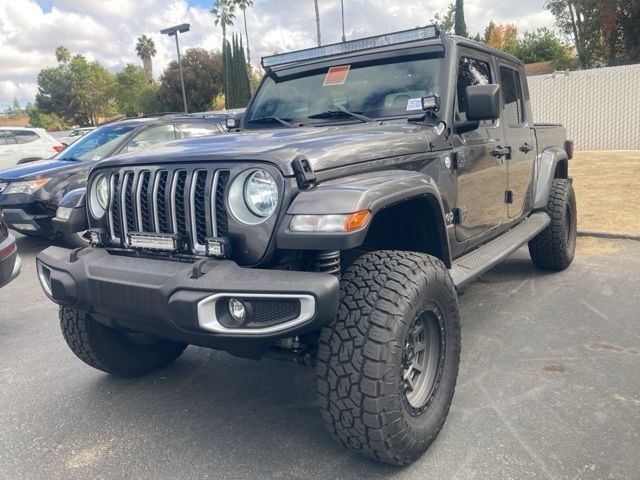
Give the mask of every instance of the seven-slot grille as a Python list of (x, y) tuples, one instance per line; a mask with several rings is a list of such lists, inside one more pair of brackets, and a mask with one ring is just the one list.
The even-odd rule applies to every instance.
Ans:
[(206, 253), (206, 237), (225, 237), (227, 233), (227, 214), (225, 204), (225, 190), (229, 177), (229, 171), (222, 169), (187, 169), (179, 168), (124, 170), (109, 175), (110, 201), (108, 220), (111, 239), (116, 244), (127, 246), (128, 234), (133, 232), (175, 234), (181, 239), (183, 251), (198, 254)]

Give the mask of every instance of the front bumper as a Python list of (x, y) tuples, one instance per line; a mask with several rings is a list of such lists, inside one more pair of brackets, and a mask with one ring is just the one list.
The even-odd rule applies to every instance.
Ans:
[[(4, 241), (0, 242), (0, 287), (5, 285), (18, 276), (21, 266), (21, 260), (15, 247), (15, 238), (10, 234)], [(10, 252), (8, 253), (2, 254), (2, 252)]]
[(34, 235), (48, 236), (53, 234), (52, 219), (50, 215), (44, 214), (29, 214), (26, 210), (21, 208), (3, 207), (3, 211), (6, 223), (10, 228), (19, 232)]
[[(229, 260), (210, 260), (193, 263), (115, 254), (103, 249), (88, 248), (78, 252), (57, 247), (49, 247), (37, 256), (38, 277), (45, 292), (54, 302), (91, 314), (94, 319), (109, 326), (147, 333), (182, 342), (226, 350), (244, 356), (260, 356), (260, 353), (237, 352), (233, 350), (246, 350), (247, 345), (266, 346), (276, 338), (287, 337), (317, 330), (336, 317), (339, 294), (339, 283), (336, 277), (327, 274), (243, 268)], [(248, 305), (248, 318), (244, 325), (230, 326), (225, 316), (227, 311), (226, 304), (230, 298), (238, 298)], [(291, 302), (298, 302), (297, 308), (290, 309)]]

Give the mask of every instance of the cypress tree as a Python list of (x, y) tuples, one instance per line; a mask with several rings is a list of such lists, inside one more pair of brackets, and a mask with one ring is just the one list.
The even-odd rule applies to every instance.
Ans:
[(454, 31), (455, 35), (458, 35), (464, 37), (468, 37), (468, 32), (465, 21), (464, 16), (464, 4), (463, 0), (456, 0), (455, 11), (455, 16)]

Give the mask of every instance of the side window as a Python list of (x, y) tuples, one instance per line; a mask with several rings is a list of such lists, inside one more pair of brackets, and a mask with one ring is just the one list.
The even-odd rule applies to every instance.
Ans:
[(4, 130), (0, 130), (0, 145), (10, 145), (15, 144), (15, 141), (10, 131)]
[(504, 67), (500, 67), (500, 82), (503, 100), (503, 115), (505, 120), (509, 126), (516, 126), (526, 124), (526, 116), (524, 108), (524, 100), (520, 76), (518, 72), (510, 68)]
[(216, 124), (205, 123), (195, 123), (191, 124), (180, 124), (181, 138), (185, 139), (203, 136), (217, 135), (221, 132)]
[(459, 63), (458, 69), (457, 88), (456, 96), (457, 104), (456, 120), (466, 120), (466, 112), (467, 108), (466, 101), (466, 87), (481, 84), (490, 84), (492, 80), (490, 66), (487, 62), (473, 58), (465, 57), (461, 57)]
[(172, 124), (160, 125), (149, 128), (141, 132), (139, 135), (135, 136), (123, 150), (123, 152), (131, 152), (143, 149), (159, 143), (162, 143), (172, 141), (176, 139), (175, 130)]
[(25, 131), (17, 130), (13, 132), (15, 139), (17, 143), (22, 144), (30, 143), (36, 141), (40, 138), (37, 133), (30, 131)]

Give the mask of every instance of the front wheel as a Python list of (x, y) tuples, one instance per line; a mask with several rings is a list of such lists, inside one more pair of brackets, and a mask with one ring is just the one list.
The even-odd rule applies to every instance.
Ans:
[(143, 376), (168, 365), (181, 355), (187, 345), (167, 340), (153, 338), (145, 335), (126, 332), (107, 327), (97, 322), (89, 315), (68, 307), (61, 307), (59, 316), (63, 335), (69, 347), (78, 358), (91, 367), (119, 377), (131, 378)]
[(435, 439), (444, 424), (454, 393), (460, 357), (460, 328), (457, 294), (447, 269), (438, 259), (419, 253), (391, 251), (378, 251), (364, 255), (348, 268), (341, 281), (341, 300), (336, 321), (322, 330), (318, 351), (317, 381), (323, 419), (328, 429), (344, 446), (389, 464), (406, 465), (417, 459)]
[(61, 234), (63, 240), (66, 245), (72, 248), (80, 248), (89, 247), (90, 243), (86, 236), (86, 231), (78, 232), (70, 234)]

